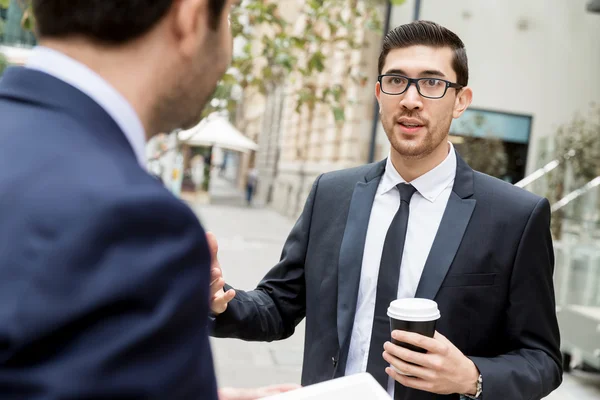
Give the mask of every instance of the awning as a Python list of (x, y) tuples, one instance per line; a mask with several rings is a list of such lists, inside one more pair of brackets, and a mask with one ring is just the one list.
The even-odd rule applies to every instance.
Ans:
[(223, 149), (231, 150), (246, 153), (250, 151), (254, 151), (258, 149), (258, 145), (240, 132), (225, 118), (218, 116), (209, 116), (202, 121), (196, 126), (188, 130), (179, 132), (178, 137), (180, 141), (188, 145), (201, 147), (210, 146), (214, 146)]

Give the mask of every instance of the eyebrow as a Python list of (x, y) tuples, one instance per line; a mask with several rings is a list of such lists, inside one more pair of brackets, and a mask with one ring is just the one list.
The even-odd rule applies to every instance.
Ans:
[[(425, 70), (420, 73), (419, 76), (436, 76), (444, 78), (447, 76), (442, 72), (438, 70)], [(403, 70), (399, 69), (391, 69), (386, 72), (386, 74), (393, 74), (408, 75)]]

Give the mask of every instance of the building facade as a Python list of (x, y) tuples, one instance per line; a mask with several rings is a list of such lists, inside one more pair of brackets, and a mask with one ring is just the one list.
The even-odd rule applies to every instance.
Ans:
[[(587, 11), (588, 0), (526, 0), (483, 1), (477, 0), (420, 0), (420, 19), (434, 21), (454, 31), (465, 43), (469, 59), (470, 75), (470, 85), (474, 92), (472, 107), (484, 113), (506, 116), (507, 122), (511, 116), (523, 116), (532, 119), (527, 140), (525, 175), (529, 174), (548, 161), (544, 154), (552, 153), (553, 136), (561, 125), (571, 121), (576, 113), (587, 113), (591, 103), (600, 104), (600, 14)], [(416, 0), (407, 0), (401, 7), (394, 7), (391, 17), (391, 27), (412, 21)], [(377, 138), (378, 158), (384, 157), (390, 147), (383, 131), (379, 126)], [(513, 132), (506, 132), (502, 134), (510, 136)]]
[[(267, 96), (255, 96), (245, 101), (244, 108), (250, 122), (245, 130), (251, 138), (255, 133), (259, 149), (256, 155), (255, 164), (259, 171), (257, 202), (270, 205), (283, 214), (294, 218), (299, 215), (313, 183), (321, 173), (362, 164), (368, 159), (374, 115), (373, 109), (378, 57), (381, 43), (381, 32), (375, 32), (357, 23), (353, 32), (359, 41), (365, 40), (367, 47), (356, 50), (339, 44), (321, 50), (327, 55), (324, 71), (311, 79), (300, 76), (293, 76), (282, 86), (273, 88)], [(309, 87), (318, 93), (333, 84), (343, 85), (347, 101), (344, 107), (345, 118), (343, 122), (335, 121), (331, 107), (318, 103), (312, 110), (305, 106), (297, 113), (296, 94), (300, 88)], [(286, 18), (294, 23), (295, 33), (301, 37), (304, 29), (300, 3), (296, 1), (296, 8), (286, 7)], [(362, 72), (370, 78), (365, 84), (351, 79), (349, 70)], [(385, 8), (383, 4), (380, 11), (382, 16)]]
[[(417, 5), (419, 18), (437, 22), (457, 33), (465, 42), (470, 64), (470, 85), (474, 91), (472, 111), (466, 118), (488, 118), (499, 142), (463, 151), (475, 156), (491, 149), (498, 155), (496, 162), (506, 170), (503, 178), (513, 184), (548, 161), (546, 154), (552, 153), (553, 135), (561, 125), (570, 121), (577, 112), (585, 113), (592, 102), (600, 103), (600, 44), (600, 14), (588, 12), (585, 0), (562, 0), (550, 3), (544, 0), (510, 0), (499, 2), (472, 0), (407, 0), (402, 6), (393, 6), (390, 18), (390, 28), (414, 20)], [(326, 70), (314, 83), (297, 78), (260, 101), (253, 98), (251, 108), (256, 120), (252, 129), (260, 146), (255, 162), (259, 170), (259, 199), (287, 216), (298, 216), (314, 180), (323, 172), (345, 168), (385, 158), (389, 152), (389, 143), (376, 114), (374, 92), (381, 35), (358, 27), (357, 34), (369, 36), (370, 46), (360, 50), (329, 49)], [(318, 88), (337, 79), (343, 84), (353, 102), (346, 107), (346, 121), (336, 124), (328, 107), (318, 105), (315, 109), (296, 112), (295, 93), (298, 88), (308, 85)], [(370, 79), (365, 87), (350, 81), (343, 71), (349, 66), (361, 69)], [(452, 138), (460, 152), (462, 143), (472, 132), (461, 132), (453, 123)], [(376, 138), (372, 144), (373, 125), (376, 127)], [(374, 157), (369, 153), (372, 145), (374, 149)], [(482, 164), (473, 158), (473, 164)]]

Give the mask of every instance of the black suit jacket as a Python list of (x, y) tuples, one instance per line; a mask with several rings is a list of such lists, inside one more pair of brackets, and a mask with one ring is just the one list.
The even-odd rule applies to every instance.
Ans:
[(203, 231), (194, 213), (141, 168), (125, 135), (109, 115), (90, 98), (70, 85), (41, 72), (16, 67), (5, 72), (0, 83), (0, 240), (0, 398), (38, 400), (85, 399), (217, 399), (216, 386), (209, 343), (207, 318), (209, 293), (210, 255)]
[[(436, 300), (442, 313), (436, 329), (474, 361), (483, 374), (484, 400), (539, 400), (560, 385), (562, 376), (553, 282), (554, 257), (550, 232), (550, 208), (547, 200), (486, 175), (474, 171), (457, 155), (457, 168), (454, 186), (420, 281), (416, 296)], [(281, 260), (265, 277), (255, 290), (248, 292), (239, 291), (225, 312), (216, 318), (213, 335), (220, 337), (232, 337), (256, 341), (280, 340), (292, 335), (297, 324), (306, 316), (306, 333), (302, 385), (308, 385), (343, 375), (355, 313), (365, 239), (373, 200), (386, 163), (382, 161), (375, 164), (324, 174), (315, 182), (303, 212), (292, 230), (284, 247)], [(458, 399), (458, 395), (443, 396), (407, 389), (404, 397), (411, 400)]]

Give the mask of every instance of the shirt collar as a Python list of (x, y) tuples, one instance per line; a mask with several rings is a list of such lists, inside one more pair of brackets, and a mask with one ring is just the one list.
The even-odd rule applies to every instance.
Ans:
[[(447, 156), (443, 162), (430, 171), (410, 182), (417, 190), (421, 196), (431, 202), (435, 202), (437, 198), (448, 186), (453, 185), (456, 173), (457, 164), (455, 151), (452, 143), (448, 142), (450, 149)], [(380, 194), (384, 194), (391, 190), (400, 183), (407, 183), (397, 171), (393, 165), (390, 156), (388, 156), (385, 170), (380, 187)]]
[(46, 73), (76, 88), (88, 96), (103, 108), (117, 124), (126, 136), (140, 164), (144, 169), (146, 164), (145, 153), (146, 140), (143, 126), (137, 114), (129, 102), (114, 88), (99, 75), (83, 64), (62, 53), (46, 47), (38, 46), (32, 52), (25, 67)]

